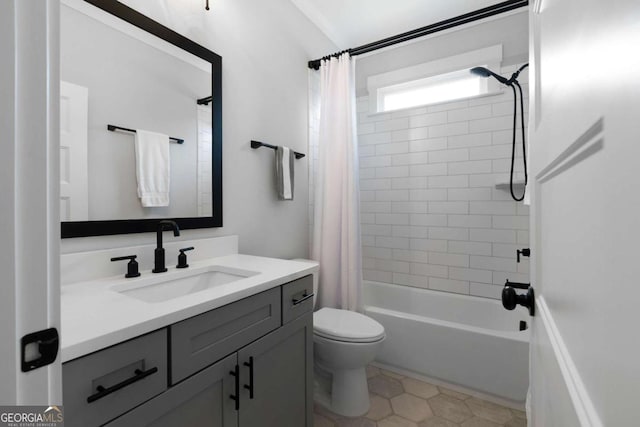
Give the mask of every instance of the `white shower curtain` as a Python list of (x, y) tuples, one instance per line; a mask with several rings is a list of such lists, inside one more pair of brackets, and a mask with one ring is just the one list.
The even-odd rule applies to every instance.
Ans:
[(360, 311), (362, 306), (361, 236), (360, 231), (358, 154), (356, 130), (355, 86), (354, 65), (348, 53), (323, 61), (319, 71), (310, 77), (310, 140), (312, 156), (316, 153), (317, 159), (311, 167), (313, 222), (311, 237), (311, 257), (320, 263), (318, 301), (320, 307), (330, 307)]

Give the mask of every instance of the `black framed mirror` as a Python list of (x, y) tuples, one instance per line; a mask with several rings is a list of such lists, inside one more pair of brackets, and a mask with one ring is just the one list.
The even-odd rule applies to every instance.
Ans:
[[(149, 232), (155, 231), (158, 220), (169, 219), (175, 221), (181, 229), (222, 227), (222, 59), (219, 55), (116, 0), (86, 0), (78, 10), (68, 7), (61, 12), (61, 125), (61, 238), (67, 238)], [(136, 129), (146, 129), (170, 135), (170, 201), (166, 207), (144, 207), (136, 191), (136, 150), (134, 143)], [(85, 117), (84, 157), (72, 161), (76, 152), (65, 145), (65, 132), (71, 121)], [(71, 100), (77, 88), (85, 93), (85, 110), (76, 108), (64, 97), (68, 86)], [(73, 181), (70, 176), (84, 177), (87, 183), (71, 196), (67, 196), (65, 184)], [(96, 13), (106, 16), (111, 15), (111, 30)], [(100, 82), (100, 77), (113, 78), (110, 82)], [(82, 173), (82, 161), (86, 156), (86, 165)], [(137, 33), (137, 39), (125, 38)]]

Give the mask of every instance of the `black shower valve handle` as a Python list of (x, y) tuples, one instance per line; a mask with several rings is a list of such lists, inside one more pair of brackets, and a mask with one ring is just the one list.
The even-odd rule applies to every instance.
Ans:
[(188, 263), (187, 262), (187, 255), (184, 253), (188, 251), (194, 250), (194, 247), (189, 247), (185, 248), (179, 249), (178, 263), (176, 267), (177, 268), (185, 268), (189, 267)]
[(137, 255), (131, 255), (127, 256), (110, 258), (112, 262), (125, 260), (129, 260), (127, 267), (127, 273), (125, 274), (125, 278), (131, 278), (138, 277), (142, 274), (139, 273), (139, 266), (137, 260), (136, 262)]
[(519, 289), (523, 290), (527, 290), (531, 287), (529, 283), (512, 282), (507, 279), (505, 283), (504, 287), (510, 287)]
[(516, 251), (517, 255), (517, 263), (520, 263), (520, 256), (526, 257), (530, 257), (531, 252), (530, 248), (524, 248), (520, 250), (518, 250)]

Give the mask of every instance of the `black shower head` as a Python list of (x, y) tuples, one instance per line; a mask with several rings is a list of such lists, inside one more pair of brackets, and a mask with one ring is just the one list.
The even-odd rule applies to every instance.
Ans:
[(484, 67), (475, 67), (470, 70), (470, 72), (473, 74), (478, 75), (482, 77), (489, 77), (492, 73), (491, 71)]
[(509, 80), (495, 73), (484, 67), (474, 67), (469, 71), (473, 74), (483, 77), (488, 77), (492, 76), (498, 80), (500, 82), (506, 85), (510, 85), (511, 83)]

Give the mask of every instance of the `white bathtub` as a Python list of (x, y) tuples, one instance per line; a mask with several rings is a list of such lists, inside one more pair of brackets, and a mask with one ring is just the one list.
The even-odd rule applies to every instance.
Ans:
[(529, 331), (518, 331), (520, 319), (528, 321), (528, 312), (522, 307), (510, 312), (502, 308), (501, 301), (375, 282), (364, 282), (365, 313), (380, 322), (385, 328), (387, 338), (376, 360), (381, 363), (516, 402), (524, 402), (528, 386), (528, 369)]

